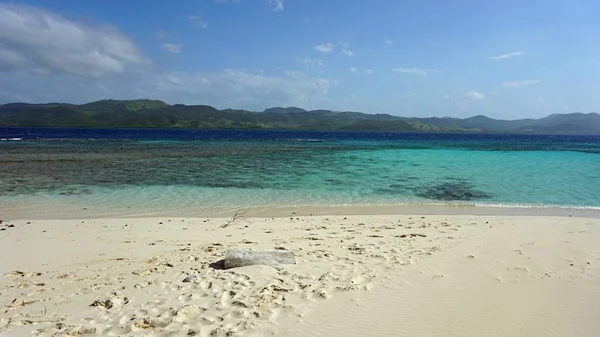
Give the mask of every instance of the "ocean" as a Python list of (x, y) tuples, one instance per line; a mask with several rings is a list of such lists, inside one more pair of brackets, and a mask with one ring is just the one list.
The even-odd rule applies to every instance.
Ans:
[(230, 210), (258, 207), (366, 205), (424, 205), (522, 207), (567, 207), (600, 209), (600, 136), (514, 135), (285, 131), (42, 128), (0, 128), (0, 207), (27, 210), (45, 205), (49, 212), (73, 209), (103, 210), (107, 214), (155, 214), (164, 211), (189, 210)]

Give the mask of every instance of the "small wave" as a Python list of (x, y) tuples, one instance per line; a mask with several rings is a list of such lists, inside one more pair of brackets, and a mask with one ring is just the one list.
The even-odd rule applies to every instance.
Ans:
[(476, 203), (471, 206), (477, 207), (500, 208), (512, 208), (535, 209), (565, 209), (588, 210), (600, 210), (600, 207), (596, 206), (569, 205), (563, 204), (529, 204), (507, 203)]
[(23, 138), (1, 138), (0, 141), (19, 141), (23, 140)]
[(301, 139), (295, 139), (295, 141), (302, 142), (327, 142), (327, 140), (321, 139), (305, 139), (299, 138)]

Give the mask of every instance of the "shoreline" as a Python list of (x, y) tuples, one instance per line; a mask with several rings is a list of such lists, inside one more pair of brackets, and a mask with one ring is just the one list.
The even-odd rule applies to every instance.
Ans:
[(91, 206), (87, 207), (72, 204), (50, 202), (30, 204), (23, 203), (4, 205), (0, 204), (0, 214), (6, 219), (27, 219), (32, 220), (55, 219), (80, 219), (127, 218), (184, 217), (191, 218), (229, 218), (238, 213), (247, 218), (262, 218), (296, 216), (375, 215), (403, 215), (408, 214), (431, 215), (466, 215), (489, 216), (540, 216), (600, 218), (600, 207), (564, 207), (551, 205), (545, 206), (516, 206), (459, 204), (439, 205), (409, 204), (387, 205), (356, 205), (282, 206), (266, 205), (262, 207), (233, 208), (217, 210), (202, 210), (186, 207), (178, 209), (134, 209), (130, 208), (114, 210)]
[[(577, 208), (549, 206), (550, 207), (506, 207), (502, 206), (496, 207), (473, 205), (411, 205), (404, 204), (400, 205), (329, 206), (312, 206), (261, 208), (257, 208), (241, 209), (247, 214), (254, 217), (282, 217), (289, 216), (292, 212), (299, 216), (305, 216), (366, 215), (427, 215), (450, 216), (454, 215), (475, 216), (538, 216), (571, 217), (600, 218), (600, 208)], [(229, 212), (227, 216), (233, 215)]]

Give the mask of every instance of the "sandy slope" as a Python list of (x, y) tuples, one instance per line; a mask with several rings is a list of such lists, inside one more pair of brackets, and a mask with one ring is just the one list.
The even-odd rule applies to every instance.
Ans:
[[(226, 336), (240, 335), (361, 336), (600, 336), (600, 228), (600, 219), (567, 217), (402, 215), (300, 216), (291, 214), (287, 217), (241, 219), (221, 229), (228, 219), (182, 218), (162, 218), (5, 221), (0, 226), (0, 280), (0, 336), (73, 336), (77, 335), (126, 336)], [(286, 248), (296, 252), (298, 264), (278, 270), (263, 265), (229, 270), (212, 269), (210, 264), (219, 260), (229, 248), (267, 249)], [(181, 281), (191, 273), (198, 277), (190, 284)]]
[(476, 226), (461, 230), (460, 242), (448, 250), (409, 266), (369, 293), (338, 297), (314, 310), (301, 325), (288, 325), (285, 330), (288, 336), (496, 336), (600, 336), (600, 250), (598, 246), (600, 231), (598, 219), (530, 218), (489, 218), (489, 226)]

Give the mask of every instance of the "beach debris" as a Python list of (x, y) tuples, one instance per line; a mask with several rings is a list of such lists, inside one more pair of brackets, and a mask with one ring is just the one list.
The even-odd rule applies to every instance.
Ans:
[(263, 251), (237, 250), (229, 250), (223, 261), (223, 265), (224, 269), (234, 268), (255, 265), (265, 265), (273, 267), (277, 269), (282, 269), (281, 265), (288, 264), (296, 264), (294, 252), (287, 250)]
[(197, 279), (197, 276), (195, 274), (191, 274), (189, 275), (182, 280), (183, 283), (190, 283)]
[(228, 221), (220, 226), (222, 228), (226, 228), (234, 223), (239, 220), (244, 218), (246, 212), (242, 212), (238, 210), (233, 216), (231, 220)]
[(408, 234), (403, 234), (398, 237), (403, 238), (409, 237), (411, 238), (418, 237), (426, 237), (426, 235), (421, 233), (410, 233)]
[(115, 306), (121, 307), (129, 303), (128, 297), (123, 296), (119, 296), (115, 293), (111, 293), (111, 298), (106, 299), (102, 300), (94, 300), (94, 302), (89, 306), (95, 307), (99, 307), (107, 310), (112, 308)]
[(8, 276), (17, 276), (21, 277), (26, 278), (41, 276), (43, 274), (39, 272), (29, 272), (17, 271), (13, 271), (6, 274)]
[(144, 330), (150, 328), (155, 328), (156, 326), (154, 322), (149, 318), (145, 318), (143, 319), (134, 321), (132, 325), (134, 331)]
[(355, 243), (353, 245), (346, 248), (355, 254), (362, 254), (366, 252), (366, 248), (362, 247), (361, 247)]
[(113, 306), (112, 302), (108, 299), (103, 301), (99, 300), (94, 300), (94, 302), (89, 306), (96, 307), (103, 307), (101, 308), (109, 309), (113, 307)]

